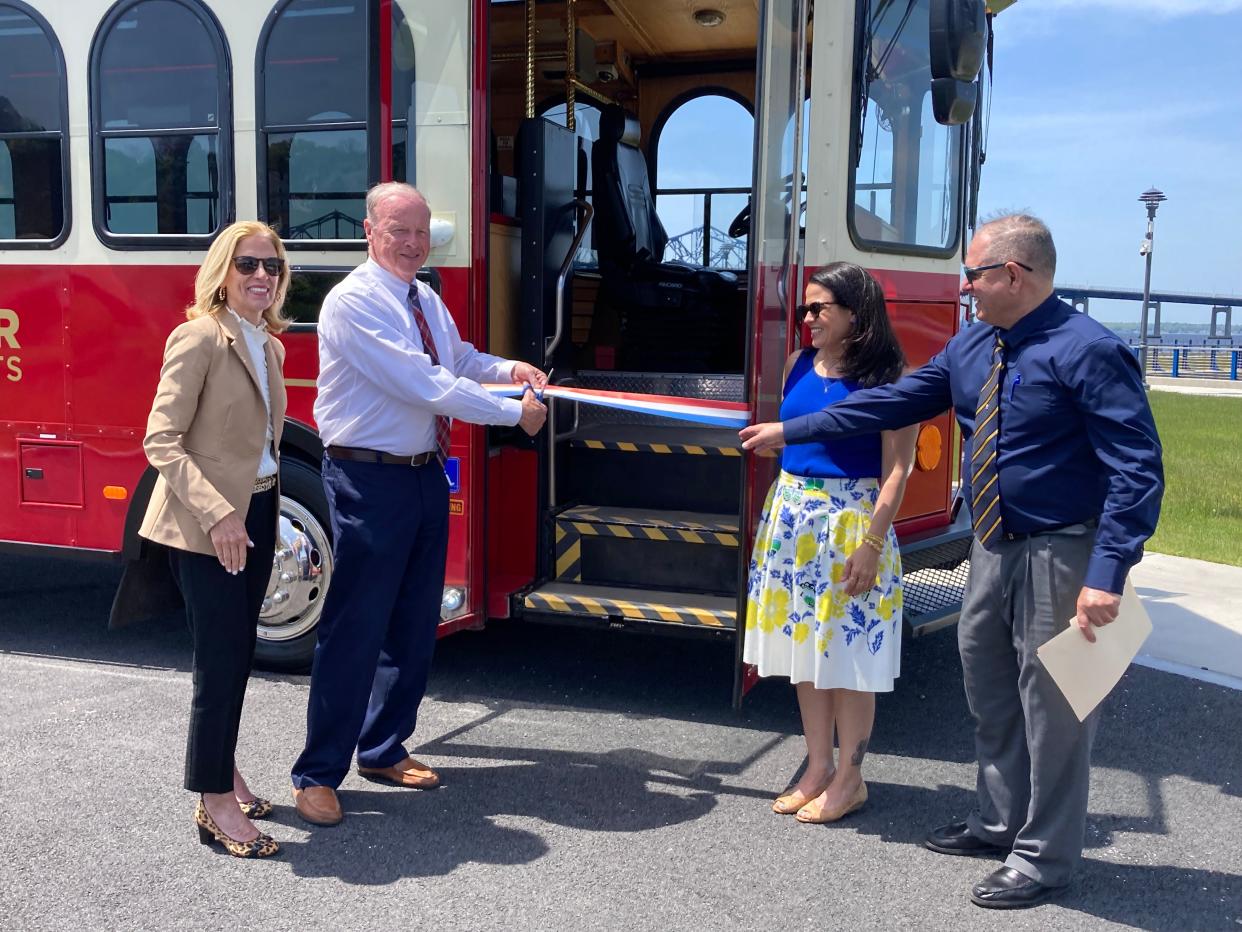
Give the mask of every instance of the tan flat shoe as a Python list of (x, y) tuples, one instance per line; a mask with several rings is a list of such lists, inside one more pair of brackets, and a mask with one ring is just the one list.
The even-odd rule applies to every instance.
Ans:
[(868, 800), (868, 790), (864, 781), (853, 796), (843, 806), (836, 810), (824, 811), (814, 804), (813, 800), (798, 810), (795, 817), (799, 822), (814, 824), (823, 824), (837, 821), (845, 816), (862, 808)]
[(359, 774), (367, 778), (399, 786), (420, 789), (433, 789), (440, 785), (440, 777), (434, 770), (409, 756), (388, 768), (368, 768), (360, 766), (357, 769)]
[(824, 792), (830, 784), (831, 778), (817, 791), (811, 794), (804, 794), (796, 790), (777, 797), (771, 806), (773, 813), (788, 815), (796, 813), (809, 802)]
[(332, 787), (311, 785), (303, 789), (293, 787), (293, 794), (296, 811), (301, 818), (313, 824), (323, 826), (334, 826), (342, 821), (343, 813), (335, 791)]

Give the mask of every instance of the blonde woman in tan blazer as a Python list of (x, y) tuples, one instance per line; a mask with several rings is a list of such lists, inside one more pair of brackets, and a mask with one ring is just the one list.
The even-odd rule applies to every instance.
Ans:
[(235, 222), (215, 239), (196, 277), (194, 302), (167, 341), (159, 384), (148, 422), (144, 450), (159, 474), (139, 534), (170, 549), (172, 569), (185, 602), (194, 646), (193, 675), (194, 690), (185, 763), (185, 788), (202, 794), (194, 815), (202, 843), (218, 842), (235, 857), (266, 857), (278, 852), (278, 844), (249, 821), (271, 814), (271, 803), (254, 796), (233, 761), (242, 707), (255, 646), (257, 619), (271, 572), (278, 520), (278, 453), (286, 402), (282, 371), (284, 348), (274, 335), (288, 326), (281, 313), (290, 275), (282, 243), (275, 232), (260, 222)]

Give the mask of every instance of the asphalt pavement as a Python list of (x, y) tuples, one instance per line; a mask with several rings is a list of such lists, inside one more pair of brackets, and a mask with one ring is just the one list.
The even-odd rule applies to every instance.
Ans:
[(179, 618), (112, 633), (103, 629), (118, 572), (113, 566), (0, 556), (0, 928), (7, 930), (98, 930), (659, 929), (1097, 929), (1238, 930), (1242, 925), (1242, 743), (1238, 739), (1242, 691), (1142, 666), (1132, 667), (1106, 705), (1097, 743), (1085, 858), (1077, 881), (1057, 902), (1003, 915), (972, 906), (966, 890), (997, 863), (941, 856), (920, 847), (925, 830), (966, 813), (974, 795), (973, 747), (953, 629), (907, 643), (897, 691), (881, 697), (866, 774), (872, 796), (865, 809), (833, 826), (808, 826), (770, 813), (769, 802), (799, 768), (804, 750), (789, 684), (762, 682), (738, 714), (729, 707), (732, 653), (728, 645), (501, 622), (442, 641), (416, 736), (416, 755), (441, 770), (445, 786), (433, 792), (399, 791), (350, 776), (341, 790), (347, 821), (335, 828), (309, 828), (291, 810), (287, 771), (303, 739), (307, 678), (257, 673), (251, 682), (238, 756), (254, 790), (278, 803), (271, 831), (284, 847), (280, 858), (243, 862), (196, 843), (192, 796), (180, 788), (189, 683), (189, 639)]

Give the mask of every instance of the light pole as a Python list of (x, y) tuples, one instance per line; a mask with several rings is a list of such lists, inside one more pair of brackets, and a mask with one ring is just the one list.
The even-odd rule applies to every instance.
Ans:
[(1147, 226), (1145, 239), (1140, 247), (1140, 255), (1145, 257), (1145, 276), (1143, 294), (1143, 300), (1140, 317), (1140, 349), (1139, 360), (1144, 387), (1147, 387), (1147, 359), (1148, 313), (1150, 301), (1150, 289), (1154, 228), (1154, 220), (1159, 204), (1167, 199), (1163, 192), (1153, 187), (1140, 194), (1139, 200), (1145, 204), (1147, 209)]

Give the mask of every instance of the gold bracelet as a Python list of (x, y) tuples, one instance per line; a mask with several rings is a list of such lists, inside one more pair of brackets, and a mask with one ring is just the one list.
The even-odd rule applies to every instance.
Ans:
[(863, 538), (863, 542), (882, 554), (884, 549), (884, 542), (882, 538), (873, 534), (866, 534)]

